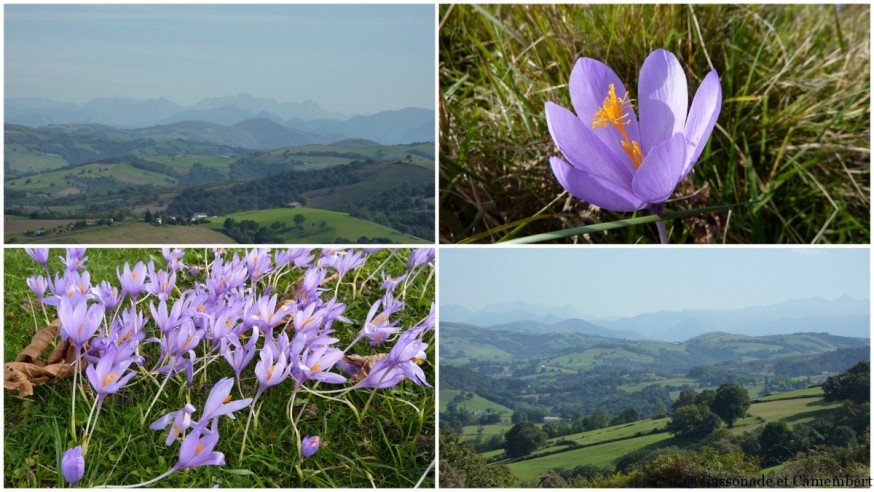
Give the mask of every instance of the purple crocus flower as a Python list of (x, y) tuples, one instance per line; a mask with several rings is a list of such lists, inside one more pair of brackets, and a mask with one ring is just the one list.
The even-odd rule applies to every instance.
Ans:
[(58, 305), (58, 317), (61, 323), (61, 336), (62, 340), (70, 339), (77, 349), (82, 347), (87, 341), (91, 339), (100, 325), (104, 315), (104, 306), (100, 304), (94, 304), (89, 307), (85, 301), (80, 302), (74, 306), (69, 299), (65, 297), (60, 297)]
[(219, 438), (218, 432), (205, 431), (203, 427), (198, 427), (188, 434), (181, 444), (179, 454), (179, 459), (176, 464), (172, 467), (171, 471), (176, 471), (186, 468), (190, 468), (207, 465), (225, 465), (224, 453), (212, 451)]
[(84, 248), (66, 248), (66, 258), (63, 257), (59, 257), (64, 264), (67, 271), (75, 271), (85, 267), (85, 263), (88, 258), (84, 256), (86, 249)]
[(182, 259), (184, 255), (184, 251), (180, 249), (171, 250), (165, 247), (166, 248), (162, 248), (162, 252), (167, 264), (167, 267), (175, 272), (184, 268), (184, 263), (183, 265)]
[(136, 373), (132, 371), (126, 374), (123, 374), (134, 360), (130, 359), (120, 361), (116, 361), (116, 351), (115, 346), (110, 344), (102, 357), (96, 366), (90, 364), (86, 369), (86, 374), (92, 386), (97, 393), (100, 400), (109, 394), (117, 393)]
[(226, 414), (229, 418), (234, 419), (233, 413), (247, 406), (252, 402), (252, 398), (248, 398), (240, 400), (231, 401), (230, 393), (234, 382), (234, 378), (223, 378), (213, 386), (197, 425), (204, 428), (208, 422)]
[(320, 436), (307, 436), (302, 439), (301, 446), (301, 453), (304, 458), (309, 457), (316, 453), (319, 447), (320, 443)]
[(280, 353), (277, 359), (274, 362), (274, 354), (270, 347), (265, 346), (260, 352), (260, 359), (256, 364), (254, 372), (259, 382), (257, 393), (258, 396), (267, 388), (278, 384), (287, 378), (292, 368), (291, 364), (288, 364), (285, 353)]
[[(676, 57), (666, 50), (658, 49), (647, 57), (640, 71), (638, 91), (639, 126), (631, 98), (616, 74), (602, 62), (589, 58), (580, 58), (572, 71), (569, 84), (571, 99), (576, 114), (551, 102), (546, 102), (546, 117), (550, 133), (567, 161), (559, 157), (550, 157), (551, 167), (560, 184), (574, 196), (605, 209), (621, 212), (629, 212), (646, 208), (658, 215), (676, 187), (689, 173), (702, 152), (715, 125), (723, 101), (718, 75), (713, 69), (704, 78), (689, 107), (686, 75)], [(659, 230), (662, 243), (667, 241), (663, 223), (659, 222)]]
[(223, 339), (221, 352), (230, 365), (235, 371), (238, 380), (243, 369), (247, 366), (254, 356), (256, 352), (256, 345), (258, 338), (259, 330), (253, 327), (251, 336), (246, 344), (242, 345), (237, 335), (232, 333)]
[(30, 257), (46, 269), (49, 253), (49, 248), (25, 248), (25, 250)]
[(129, 295), (135, 299), (145, 290), (145, 283), (147, 270), (145, 265), (141, 261), (136, 264), (132, 270), (126, 261), (123, 272), (117, 272), (118, 278), (123, 289), (123, 293)]
[(83, 455), (81, 446), (77, 446), (67, 450), (62, 457), (61, 466), (64, 477), (67, 482), (75, 486), (83, 477), (85, 469), (85, 461)]
[(108, 282), (104, 280), (97, 286), (92, 288), (92, 291), (95, 295), (98, 301), (104, 305), (106, 309), (111, 311), (117, 306), (120, 299), (119, 296), (119, 290)]
[(45, 277), (41, 276), (34, 275), (27, 279), (27, 284), (33, 292), (37, 295), (38, 299), (42, 302), (45, 296), (45, 293), (48, 286), (48, 282)]
[(408, 262), (407, 271), (409, 271), (416, 267), (431, 262), (435, 257), (435, 248), (418, 248), (411, 251)]
[(184, 431), (191, 427), (191, 414), (197, 409), (188, 402), (182, 409), (167, 414), (150, 424), (150, 428), (154, 430), (160, 430), (165, 428), (172, 422), (173, 424), (165, 441), (165, 446), (170, 446), (178, 437)]

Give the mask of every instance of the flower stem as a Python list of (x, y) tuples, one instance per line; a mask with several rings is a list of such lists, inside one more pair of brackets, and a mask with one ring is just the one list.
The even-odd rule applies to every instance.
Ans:
[(241, 462), (243, 458), (244, 451), (246, 446), (246, 440), (248, 431), (255, 408), (257, 401), (260, 396), (261, 392), (258, 392), (252, 402), (250, 407), (250, 411), (245, 428), (239, 457), (239, 461)]
[(149, 413), (158, 399), (171, 375), (172, 370), (168, 372), (163, 382), (160, 386), (158, 391), (147, 409), (143, 414), (141, 418), (141, 422), (140, 425), (143, 426), (148, 417)]
[(74, 345), (76, 348), (77, 358), (76, 367), (74, 371), (74, 376), (72, 396), (71, 421), (71, 431), (74, 441), (77, 440), (76, 433), (76, 422), (75, 409), (76, 393), (78, 377), (81, 362), (80, 347)]
[(655, 224), (659, 234), (661, 244), (667, 244), (668, 242), (666, 231), (666, 227), (665, 222), (660, 220)]
[(137, 488), (146, 486), (156, 482), (164, 478), (178, 470), (175, 467), (170, 469), (166, 472), (148, 481), (133, 485), (117, 485), (119, 486), (111, 485), (105, 487), (112, 488)]

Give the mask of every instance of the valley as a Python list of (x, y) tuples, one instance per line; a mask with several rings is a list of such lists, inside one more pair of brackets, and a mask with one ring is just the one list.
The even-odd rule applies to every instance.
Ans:
[[(685, 460), (690, 469), (712, 468), (720, 473), (761, 473), (778, 478), (785, 469), (797, 470), (806, 457), (834, 456), (835, 449), (855, 449), (867, 434), (868, 396), (857, 394), (851, 402), (832, 394), (833, 382), (856, 370), (868, 382), (869, 338), (836, 336), (823, 331), (755, 336), (710, 331), (679, 342), (620, 338), (608, 329), (599, 334), (587, 322), (565, 320), (549, 323), (518, 321), (485, 328), (468, 323), (441, 323), (440, 419), (442, 432), (456, 432), (479, 455), (481, 474), (500, 466), (511, 472), (503, 486), (603, 487), (630, 486), (643, 476), (652, 487), (653, 473), (672, 474), (675, 460)], [(735, 388), (749, 400), (741, 415), (728, 426), (712, 413), (720, 410), (713, 397)], [(715, 421), (698, 434), (684, 434), (679, 419), (698, 413), (712, 415)], [(783, 433), (788, 447), (783, 455), (769, 449), (771, 432)], [(526, 453), (510, 454), (510, 443), (533, 441)], [(843, 424), (848, 442), (824, 437)], [(708, 456), (709, 464), (697, 463), (695, 456)], [(678, 481), (663, 486), (684, 486)]]
[[(333, 133), (325, 120), (312, 128), (322, 134), (297, 130), (262, 116), (226, 125), (205, 121), (183, 121), (142, 128), (120, 128), (97, 123), (63, 123), (34, 128), (7, 122), (5, 129), (4, 181), (5, 243), (154, 243), (157, 238), (213, 238), (207, 242), (418, 243), (434, 240), (434, 143), (427, 141), (387, 144), (343, 133), (342, 129), (360, 129), (377, 120), (380, 124), (371, 128), (383, 142), (406, 138), (395, 129), (410, 118), (433, 125), (433, 111), (400, 112), (362, 117)], [(223, 227), (226, 219), (245, 222), (246, 234)], [(193, 236), (176, 228), (204, 229)], [(149, 225), (152, 230), (130, 226), (137, 222)]]

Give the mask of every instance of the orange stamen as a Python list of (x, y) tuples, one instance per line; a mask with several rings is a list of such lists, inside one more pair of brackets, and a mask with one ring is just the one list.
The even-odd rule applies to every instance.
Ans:
[(632, 141), (627, 134), (624, 127), (632, 122), (627, 111), (628, 109), (633, 110), (633, 100), (630, 99), (627, 92), (622, 98), (617, 98), (614, 84), (609, 84), (609, 94), (604, 100), (603, 104), (594, 115), (592, 127), (594, 128), (605, 127), (609, 124), (618, 129), (624, 140), (620, 142), (622, 147), (631, 158), (636, 168), (640, 167), (644, 157), (637, 141)]
[(111, 373), (105, 377), (103, 381), (102, 386), (104, 388), (111, 382), (119, 378), (118, 377), (115, 373)]

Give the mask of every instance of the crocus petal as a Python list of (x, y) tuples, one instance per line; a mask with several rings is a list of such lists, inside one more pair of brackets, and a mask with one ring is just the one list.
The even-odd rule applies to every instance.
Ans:
[[(593, 125), (594, 115), (603, 104), (609, 93), (609, 86), (613, 84), (617, 97), (623, 97), (626, 93), (625, 87), (613, 70), (600, 61), (589, 58), (580, 58), (576, 63), (572, 71), (569, 82), (569, 90), (574, 110), (583, 124)], [(623, 149), (621, 144), (623, 138), (618, 130), (611, 125), (600, 127), (593, 133), (611, 150), (613, 154), (620, 157), (631, 172), (633, 169), (631, 160)], [(629, 109), (628, 114), (629, 124), (624, 127), (629, 139), (640, 142), (637, 119), (633, 110)]]
[(719, 114), (722, 102), (722, 94), (718, 75), (714, 69), (707, 74), (695, 94), (683, 132), (688, 146), (687, 152), (687, 161), (683, 170), (684, 177), (689, 173), (702, 152), (712, 132)]
[(658, 145), (647, 155), (632, 182), (632, 189), (637, 196), (649, 203), (664, 203), (672, 194), (676, 186), (682, 178), (682, 171), (685, 160), (686, 147), (684, 138), (682, 133), (677, 133), (673, 137)]
[(600, 176), (615, 183), (629, 187), (631, 182), (632, 172), (623, 160), (618, 158), (595, 134), (591, 128), (591, 123), (587, 126), (575, 115), (567, 109), (551, 102), (546, 102), (545, 106), (548, 129), (559, 149), (575, 168)]
[(641, 67), (638, 88), (638, 109), (640, 117), (640, 144), (644, 155), (648, 155), (654, 146), (670, 138), (676, 133), (683, 131), (688, 109), (688, 92), (686, 76), (676, 57), (666, 50), (658, 49), (648, 56)]
[(633, 194), (630, 189), (624, 188), (609, 181), (573, 168), (560, 158), (550, 157), (550, 163), (553, 171), (559, 183), (575, 197), (605, 209), (621, 212), (628, 212), (638, 210), (646, 206), (645, 202)]

